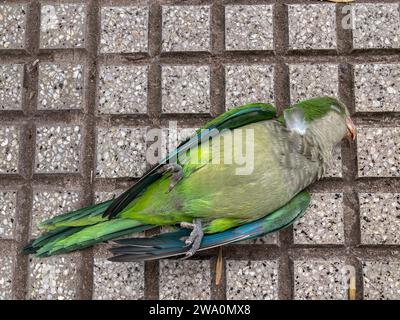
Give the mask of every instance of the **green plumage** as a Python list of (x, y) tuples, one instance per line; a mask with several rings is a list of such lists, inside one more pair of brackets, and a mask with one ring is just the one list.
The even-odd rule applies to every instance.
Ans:
[[(169, 225), (200, 219), (203, 223), (203, 231), (209, 234), (221, 232), (255, 220), (272, 213), (286, 204), (298, 193), (321, 176), (330, 160), (333, 147), (344, 137), (346, 130), (344, 118), (348, 114), (346, 108), (337, 100), (330, 98), (317, 98), (294, 105), (290, 110), (300, 110), (304, 121), (300, 122), (303, 127), (306, 122), (305, 135), (297, 132), (297, 118), (277, 119), (275, 108), (266, 104), (252, 104), (231, 110), (214, 119), (198, 130), (194, 136), (183, 143), (161, 163), (146, 174), (138, 183), (115, 200), (52, 218), (40, 224), (41, 229), (52, 233), (43, 236), (27, 247), (27, 251), (43, 256), (72, 251), (103, 241), (130, 233), (148, 229), (154, 226)], [(157, 169), (164, 163), (176, 157), (183, 170), (183, 177), (169, 193), (168, 189), (172, 178), (171, 173), (160, 174)], [(250, 137), (252, 142), (251, 174), (237, 174), (245, 169), (247, 164), (226, 161), (235, 158), (236, 149), (240, 146), (245, 150), (251, 146), (248, 142)], [(209, 141), (211, 134), (203, 129), (219, 130), (220, 134)], [(224, 144), (238, 133), (242, 134), (234, 144)], [(289, 125), (295, 129), (288, 131)]]

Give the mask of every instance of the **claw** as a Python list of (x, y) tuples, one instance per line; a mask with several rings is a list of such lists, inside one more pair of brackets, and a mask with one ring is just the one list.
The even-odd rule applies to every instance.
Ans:
[(184, 228), (193, 229), (189, 236), (185, 241), (185, 243), (187, 246), (191, 245), (191, 247), (186, 253), (184, 258), (181, 259), (186, 259), (194, 255), (200, 247), (204, 234), (202, 228), (201, 220), (199, 219), (194, 219), (192, 223), (185, 222), (181, 222), (181, 227)]
[(178, 164), (166, 164), (156, 171), (159, 173), (163, 173), (168, 172), (168, 171), (172, 173), (171, 181), (168, 189), (168, 193), (170, 192), (183, 177), (183, 171), (182, 167)]

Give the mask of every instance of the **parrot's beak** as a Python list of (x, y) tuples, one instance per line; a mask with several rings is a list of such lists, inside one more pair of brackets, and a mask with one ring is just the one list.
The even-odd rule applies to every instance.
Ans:
[(352, 140), (354, 141), (356, 138), (356, 129), (353, 122), (350, 117), (347, 117), (346, 119), (347, 133), (347, 137)]

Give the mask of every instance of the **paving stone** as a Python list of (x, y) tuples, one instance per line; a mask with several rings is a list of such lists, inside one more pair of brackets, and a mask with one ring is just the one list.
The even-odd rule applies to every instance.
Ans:
[(47, 4), (41, 6), (41, 16), (40, 39), (40, 47), (48, 49), (71, 48), (77, 48), (84, 47), (85, 44), (86, 4)]
[(24, 66), (21, 64), (0, 64), (0, 110), (20, 110), (21, 108), (23, 88), (23, 80)]
[(161, 149), (161, 155), (159, 158), (163, 159), (167, 156), (169, 152), (171, 152), (181, 143), (187, 139), (193, 136), (195, 132), (198, 128), (186, 128), (178, 127), (177, 122), (169, 121), (169, 127), (163, 127), (161, 133), (161, 145), (157, 145), (157, 141), (154, 147), (159, 146)]
[(162, 66), (162, 113), (208, 113), (210, 110), (210, 68), (207, 66), (202, 66), (187, 65), (183, 66)]
[(0, 249), (0, 300), (8, 300), (12, 299), (13, 272), (14, 264), (14, 258), (8, 250)]
[(58, 125), (54, 126), (39, 126), (36, 131), (36, 156), (35, 171), (38, 173), (53, 173), (78, 172), (80, 167), (81, 129), (79, 126), (71, 126)]
[(342, 158), (341, 147), (342, 146), (338, 145), (334, 148), (333, 153), (332, 161), (325, 174), (324, 173), (324, 177), (328, 177), (333, 178), (331, 177), (340, 178), (342, 177), (342, 172), (343, 168), (342, 163)]
[(274, 50), (273, 29), (273, 5), (230, 5), (225, 7), (225, 46), (226, 50)]
[(185, 6), (162, 6), (162, 51), (210, 51), (210, 6)]
[(343, 300), (347, 299), (347, 292), (345, 278), (345, 265), (343, 261), (337, 260), (312, 260), (308, 259), (307, 261), (303, 260), (298, 260), (294, 261), (294, 298), (300, 300)]
[(356, 129), (358, 134), (357, 143), (358, 165), (358, 177), (400, 177), (400, 128), (396, 127), (384, 127), (380, 128), (360, 127)]
[(98, 96), (98, 107), (99, 113), (118, 114), (143, 113), (147, 113), (147, 94), (148, 80), (147, 78), (148, 66), (102, 66), (100, 70)]
[(146, 52), (148, 47), (148, 6), (129, 6), (125, 7), (101, 7), (101, 38), (99, 47), (101, 53), (119, 53), (142, 52)]
[(361, 234), (361, 242), (365, 244), (400, 244), (400, 194), (380, 193), (360, 193), (359, 196), (360, 212)]
[(210, 287), (211, 283), (210, 266), (210, 262), (206, 260), (201, 261), (197, 260), (188, 260), (184, 261), (180, 260), (160, 260), (160, 280), (159, 285), (160, 299), (171, 300), (179, 300), (183, 299), (198, 300), (203, 300), (210, 299)]
[(39, 66), (39, 79), (38, 102), (38, 110), (78, 109), (82, 108), (84, 96), (84, 65), (64, 63), (41, 63)]
[(30, 260), (28, 295), (29, 299), (36, 300), (73, 300), (78, 298), (78, 268), (77, 255), (68, 255), (66, 256), (56, 256), (44, 259), (42, 258), (31, 257)]
[(112, 127), (113, 128), (98, 128), (97, 133), (97, 169), (96, 174), (100, 177), (108, 178), (127, 177), (139, 177), (146, 171), (146, 161), (145, 157), (146, 149), (146, 132), (145, 128)]
[(33, 197), (32, 219), (31, 222), (31, 233), (32, 237), (36, 237), (41, 233), (38, 228), (39, 223), (60, 214), (75, 210), (80, 208), (80, 201), (81, 197), (78, 191), (35, 191)]
[(143, 299), (144, 295), (144, 263), (142, 262), (119, 263), (108, 261), (106, 257), (111, 255), (104, 252), (104, 251), (100, 250), (95, 254), (94, 263), (94, 280), (93, 299), (98, 300), (132, 300)]
[(20, 134), (19, 129), (15, 126), (0, 126), (0, 174), (9, 173), (18, 173), (19, 151), (19, 142)]
[(16, 223), (16, 199), (17, 193), (14, 191), (10, 191), (0, 190), (0, 239), (12, 239), (14, 236), (14, 231)]
[(400, 23), (399, 4), (370, 3), (352, 4), (353, 34), (353, 45), (355, 49), (386, 48), (400, 48)]
[(332, 64), (294, 64), (289, 66), (290, 78), (290, 87), (291, 103), (295, 103), (300, 101), (305, 100), (318, 96), (329, 96), (338, 97), (338, 87), (339, 83), (338, 74), (338, 65)]
[(380, 261), (363, 261), (363, 279), (364, 299), (373, 300), (396, 300), (400, 299), (400, 262), (396, 260), (384, 260)]
[(278, 262), (265, 260), (261, 261), (233, 260), (227, 260), (226, 265), (227, 288), (226, 289), (227, 299), (240, 300), (273, 300), (278, 299)]
[(25, 44), (26, 18), (26, 5), (22, 4), (0, 4), (0, 49), (20, 49), (24, 48)]
[(300, 50), (313, 49), (323, 50), (336, 48), (336, 21), (335, 4), (308, 4), (306, 5), (296, 4), (288, 6), (289, 28), (289, 45), (290, 49)]
[(294, 242), (297, 244), (340, 244), (344, 243), (343, 205), (343, 195), (340, 193), (314, 193), (311, 197), (311, 202), (304, 216), (295, 222), (293, 230), (294, 238)]
[(274, 103), (274, 65), (262, 65), (258, 64), (256, 65), (226, 65), (225, 70), (226, 96), (226, 108), (228, 109), (255, 102)]
[(356, 111), (365, 112), (400, 111), (400, 64), (362, 64), (354, 66), (355, 89)]

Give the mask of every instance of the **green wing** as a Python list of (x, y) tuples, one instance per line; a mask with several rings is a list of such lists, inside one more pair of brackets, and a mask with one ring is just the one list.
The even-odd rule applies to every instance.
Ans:
[(150, 185), (159, 179), (163, 175), (157, 171), (161, 166), (173, 159), (186, 152), (192, 147), (197, 145), (214, 135), (218, 131), (237, 128), (252, 123), (272, 119), (276, 117), (276, 108), (269, 104), (259, 103), (255, 103), (232, 109), (213, 119), (197, 130), (194, 136), (183, 142), (164, 159), (146, 173), (136, 184), (114, 200), (104, 213), (102, 217), (114, 217), (123, 210), (139, 195)]

